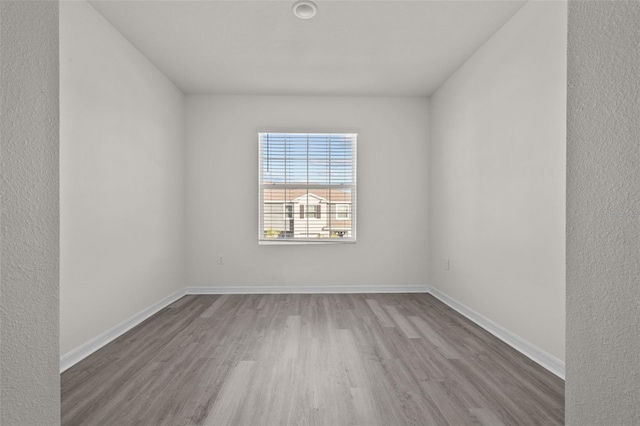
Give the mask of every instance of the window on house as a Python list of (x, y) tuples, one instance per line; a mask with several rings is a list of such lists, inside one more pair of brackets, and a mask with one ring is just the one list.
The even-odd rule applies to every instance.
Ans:
[(349, 205), (347, 204), (340, 204), (336, 206), (336, 218), (339, 219), (346, 220), (344, 219), (349, 219), (350, 214), (349, 209)]
[(356, 202), (356, 134), (334, 133), (259, 133), (259, 243), (292, 243), (355, 242), (356, 236), (355, 218)]
[(318, 205), (309, 205), (308, 208), (307, 213), (307, 217), (309, 218), (316, 219), (320, 219), (320, 206)]

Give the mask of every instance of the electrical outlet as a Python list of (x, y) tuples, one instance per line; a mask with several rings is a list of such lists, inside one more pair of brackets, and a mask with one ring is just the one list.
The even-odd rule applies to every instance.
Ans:
[(449, 259), (446, 259), (444, 263), (444, 269), (448, 271), (450, 270), (450, 263)]
[(224, 258), (222, 254), (219, 254), (218, 257), (218, 264), (220, 265), (224, 264)]

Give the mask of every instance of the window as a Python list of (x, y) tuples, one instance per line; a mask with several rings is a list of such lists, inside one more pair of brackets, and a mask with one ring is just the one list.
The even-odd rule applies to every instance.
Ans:
[(350, 214), (349, 213), (349, 205), (347, 204), (340, 204), (336, 206), (336, 218), (339, 219), (349, 219)]
[(307, 217), (309, 218), (316, 219), (320, 219), (320, 206), (318, 205), (310, 205), (308, 206)]
[(356, 238), (355, 216), (356, 206), (356, 134), (331, 133), (259, 133), (259, 240), (260, 244), (275, 243), (308, 243), (355, 242)]

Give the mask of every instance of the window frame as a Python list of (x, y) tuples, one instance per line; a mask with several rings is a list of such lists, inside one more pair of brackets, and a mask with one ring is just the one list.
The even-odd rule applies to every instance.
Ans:
[[(305, 219), (321, 220), (321, 209), (319, 204), (306, 204), (307, 208), (305, 210)], [(312, 211), (311, 209), (313, 206), (314, 210)]]
[[(356, 244), (357, 180), (357, 144), (358, 134), (354, 132), (291, 132), (275, 130), (271, 131), (258, 132), (258, 216), (258, 245), (275, 245), (300, 244), (304, 245), (323, 244)], [(263, 179), (263, 136), (268, 134), (293, 136), (297, 137), (304, 136), (335, 135), (350, 138), (351, 146), (351, 182), (347, 184), (325, 184), (309, 183), (305, 184), (274, 183), (264, 184)], [(350, 237), (336, 238), (332, 237), (316, 238), (290, 238), (266, 239), (264, 232), (264, 192), (266, 188), (275, 189), (307, 189), (308, 193), (313, 193), (313, 189), (328, 190), (348, 190), (351, 195), (351, 203), (330, 203), (336, 205), (340, 204), (348, 206), (348, 217), (334, 220), (350, 220), (351, 226), (349, 231)], [(322, 217), (318, 218), (316, 209), (314, 217), (308, 217), (310, 208), (314, 204), (306, 204), (304, 211), (305, 220), (317, 220), (322, 218), (323, 212), (319, 213)], [(331, 217), (330, 204), (327, 203), (324, 213), (325, 217)], [(297, 220), (300, 213), (293, 208), (293, 220)], [(333, 229), (328, 229), (329, 235), (332, 234)], [(285, 220), (292, 220), (287, 215)]]
[[(336, 216), (336, 220), (350, 220), (351, 218), (351, 211), (350, 206), (351, 205), (342, 203), (343, 204), (337, 203), (335, 204), (336, 210), (335, 209)], [(341, 207), (346, 207), (346, 212), (340, 212), (339, 209)], [(345, 217), (341, 217), (340, 214), (345, 214)]]

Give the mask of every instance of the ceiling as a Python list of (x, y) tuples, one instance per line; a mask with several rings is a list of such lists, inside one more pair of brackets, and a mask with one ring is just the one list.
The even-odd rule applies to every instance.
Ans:
[(310, 20), (297, 19), (292, 13), (293, 1), (249, 1), (245, 0), (211, 1), (139, 1), (89, 0), (97, 10), (185, 93), (289, 95), (429, 96), (474, 52), (524, 5), (526, 0), (476, 1), (394, 1), (330, 1), (316, 0), (318, 15)]

